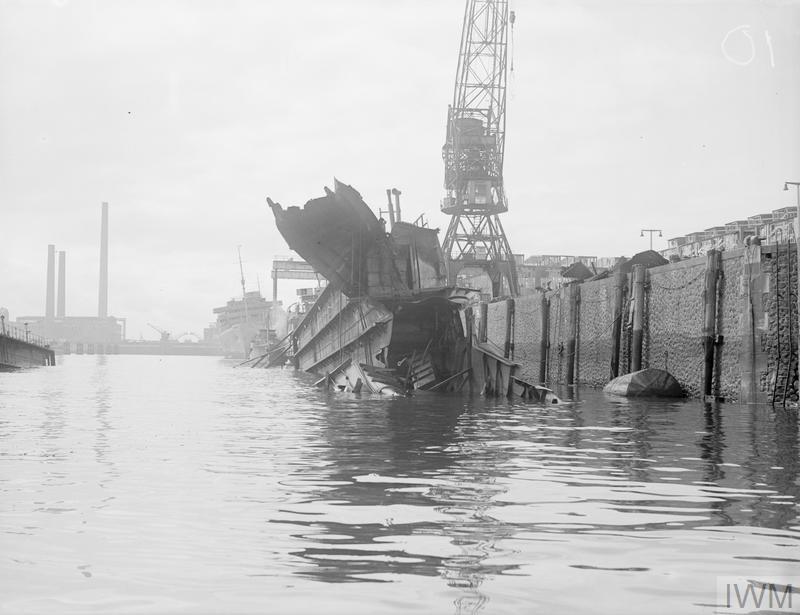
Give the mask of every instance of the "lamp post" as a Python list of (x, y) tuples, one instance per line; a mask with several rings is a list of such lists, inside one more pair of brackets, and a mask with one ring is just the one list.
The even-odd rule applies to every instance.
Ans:
[(659, 237), (663, 237), (661, 229), (641, 229), (640, 237), (644, 237), (645, 232), (649, 233), (650, 239), (650, 249), (652, 252), (653, 242), (653, 234), (657, 232)]
[(784, 185), (784, 191), (788, 191), (790, 184), (796, 188), (797, 196), (797, 205), (800, 210), (800, 182), (796, 182), (786, 181)]

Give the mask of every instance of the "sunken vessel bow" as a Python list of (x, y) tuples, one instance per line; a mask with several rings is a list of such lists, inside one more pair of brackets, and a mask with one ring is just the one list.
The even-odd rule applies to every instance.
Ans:
[(294, 359), (296, 367), (321, 376), (318, 382), (342, 390), (389, 394), (405, 394), (415, 389), (454, 390), (462, 387), (469, 379), (471, 332), (464, 312), (480, 299), (477, 290), (447, 286), (446, 262), (438, 240), (438, 230), (396, 221), (389, 232), (352, 187), (335, 180), (334, 190), (325, 189), (325, 196), (308, 201), (304, 207), (283, 207), (268, 199), (279, 230), (291, 248), (300, 255), (328, 280), (328, 285), (292, 333)]

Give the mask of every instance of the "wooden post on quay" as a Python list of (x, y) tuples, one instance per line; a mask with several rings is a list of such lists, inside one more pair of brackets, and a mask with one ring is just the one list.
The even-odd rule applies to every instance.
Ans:
[(717, 284), (720, 268), (720, 252), (712, 249), (707, 254), (707, 261), (705, 277), (704, 302), (704, 317), (703, 338), (705, 354), (703, 388), (704, 396), (708, 397), (712, 395), (713, 378), (715, 362), (716, 328), (717, 296)]
[(756, 336), (753, 292), (756, 285), (756, 279), (760, 271), (760, 246), (752, 245), (744, 248), (744, 261), (743, 266), (745, 289), (742, 313), (742, 338), (740, 396), (740, 401), (744, 403), (756, 403), (758, 398), (757, 385), (758, 380), (756, 372)]
[(513, 298), (508, 298), (506, 301), (507, 311), (506, 318), (505, 353), (505, 357), (513, 360), (514, 356), (514, 329), (515, 307), (515, 302)]
[(643, 331), (645, 296), (645, 283), (646, 269), (643, 264), (638, 264), (633, 266), (633, 294), (634, 306), (632, 338), (631, 359), (631, 371), (638, 371), (642, 369)]
[(480, 302), (480, 315), (479, 330), (478, 339), (479, 343), (486, 343), (488, 336), (488, 302)]
[(575, 384), (576, 344), (579, 318), (580, 288), (576, 282), (569, 286), (569, 304), (570, 306), (568, 328), (568, 336), (566, 349), (567, 363), (566, 384), (571, 385)]
[(622, 309), (624, 291), (627, 280), (627, 275), (620, 269), (615, 272), (614, 279), (614, 296), (613, 317), (611, 359), (610, 379), (616, 378), (619, 374), (620, 347), (621, 339)]
[(467, 379), (469, 384), (470, 394), (473, 390), (473, 376), (472, 372), (474, 323), (474, 312), (472, 307), (467, 307), (465, 310), (465, 316), (466, 328), (465, 335), (466, 339), (465, 356), (464, 368), (467, 372)]
[(539, 374), (539, 380), (540, 384), (544, 384), (547, 380), (547, 368), (549, 349), (549, 312), (550, 302), (546, 294), (542, 291), (541, 312), (541, 334), (540, 351)]

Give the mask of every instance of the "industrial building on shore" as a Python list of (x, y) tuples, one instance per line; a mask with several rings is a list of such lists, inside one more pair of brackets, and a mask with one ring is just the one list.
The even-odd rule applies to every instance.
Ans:
[(103, 202), (101, 208), (100, 269), (98, 295), (98, 316), (66, 316), (66, 251), (58, 251), (58, 282), (56, 295), (56, 245), (48, 245), (45, 315), (23, 315), (16, 318), (16, 325), (23, 327), (32, 334), (50, 340), (55, 348), (64, 352), (95, 352), (99, 353), (112, 352), (125, 338), (125, 320), (108, 315), (108, 203)]
[(673, 261), (705, 255), (710, 250), (731, 250), (748, 245), (755, 237), (762, 243), (796, 242), (795, 229), (795, 222), (798, 214), (796, 205), (775, 209), (770, 213), (759, 214), (751, 216), (746, 219), (729, 222), (721, 226), (712, 227), (668, 240), (668, 248), (659, 252), (667, 259)]

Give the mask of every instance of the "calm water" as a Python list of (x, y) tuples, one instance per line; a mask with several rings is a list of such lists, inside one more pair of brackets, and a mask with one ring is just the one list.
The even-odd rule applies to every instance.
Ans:
[(714, 410), (695, 402), (665, 403), (614, 401), (590, 390), (575, 404), (547, 407), (435, 396), (390, 400), (323, 393), (308, 387), (313, 379), (289, 370), (231, 369), (232, 363), (209, 357), (67, 356), (58, 367), (0, 375), (0, 613), (725, 613), (716, 595), (716, 577), (732, 574), (757, 579), (798, 574), (800, 558), (797, 413), (763, 407), (727, 406)]

